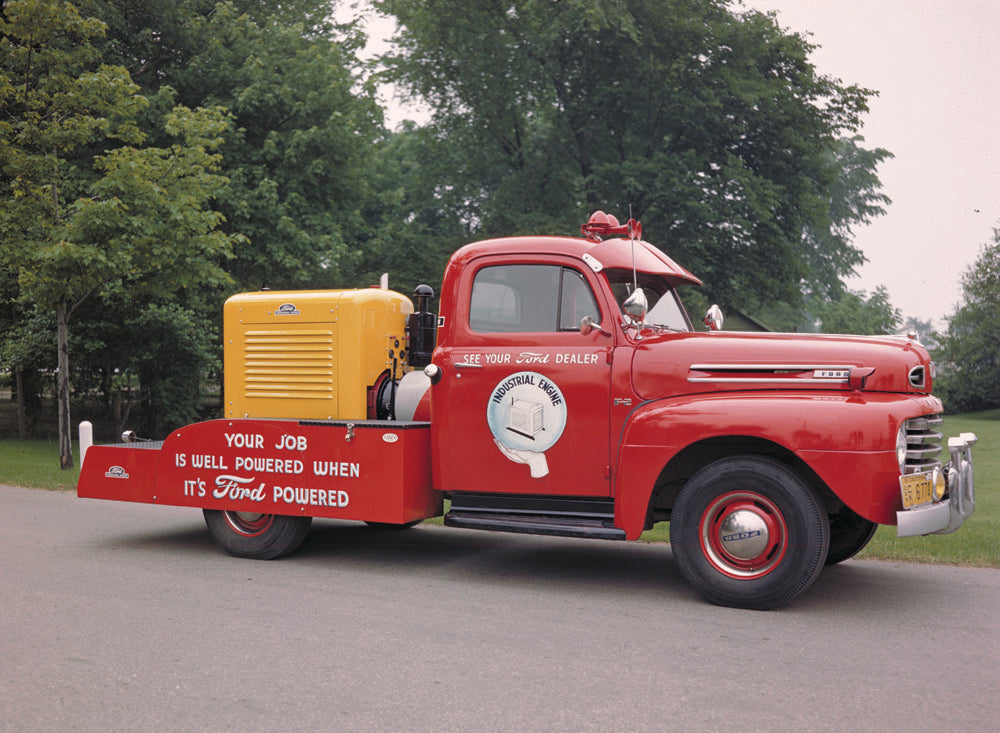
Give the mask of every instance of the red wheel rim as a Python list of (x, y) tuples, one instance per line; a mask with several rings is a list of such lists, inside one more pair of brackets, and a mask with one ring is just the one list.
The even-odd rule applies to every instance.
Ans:
[(237, 512), (227, 511), (223, 513), (226, 520), (231, 529), (238, 534), (247, 537), (253, 537), (261, 535), (268, 530), (273, 523), (275, 515), (249, 512)]
[(714, 569), (730, 578), (741, 579), (755, 579), (768, 574), (778, 567), (786, 551), (788, 538), (787, 525), (781, 512), (773, 502), (762, 495), (751, 491), (739, 491), (725, 494), (719, 497), (703, 511), (699, 526), (700, 543), (703, 553)]

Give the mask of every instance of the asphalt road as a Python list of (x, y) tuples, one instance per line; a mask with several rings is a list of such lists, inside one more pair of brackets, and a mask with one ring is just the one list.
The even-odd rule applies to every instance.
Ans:
[(804, 596), (778, 612), (752, 612), (714, 607), (703, 602), (684, 584), (666, 546), (493, 534), (427, 526), (401, 532), (376, 531), (360, 524), (319, 521), (297, 554), (273, 563), (232, 559), (215, 550), (197, 510), (76, 499), (74, 495), (0, 486), (0, 646), (0, 731), (113, 730), (225, 731), (318, 730), (374, 731), (557, 730), (997, 730), (1000, 713), (1000, 571), (853, 560), (827, 570)]

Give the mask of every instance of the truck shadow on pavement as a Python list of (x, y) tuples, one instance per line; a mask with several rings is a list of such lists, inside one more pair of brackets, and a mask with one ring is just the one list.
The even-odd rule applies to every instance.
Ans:
[[(333, 563), (340, 569), (408, 575), (418, 568), (466, 582), (543, 586), (555, 590), (614, 595), (654, 596), (705, 605), (681, 575), (667, 544), (605, 541), (486, 532), (429, 526), (405, 530), (382, 530), (359, 524), (316, 522), (302, 547), (287, 560), (324, 566)], [(852, 560), (825, 568), (812, 586), (785, 608), (800, 611), (840, 608), (848, 614), (863, 606), (866, 612), (895, 609), (949, 596), (943, 579), (920, 573), (921, 566)]]
[(318, 568), (334, 565), (341, 571), (410, 577), (416, 572), (430, 572), (437, 578), (459, 582), (502, 586), (515, 584), (523, 588), (544, 587), (563, 592), (621, 595), (627, 593), (642, 595), (667, 591), (681, 597), (697, 598), (677, 570), (667, 546), (456, 529), (430, 525), (404, 530), (372, 528), (364, 525), (315, 521), (306, 542), (286, 561), (311, 564)]
[[(548, 588), (554, 593), (578, 593), (662, 600), (668, 596), (672, 603), (706, 605), (680, 574), (667, 544), (601, 541), (463, 530), (432, 525), (406, 529), (382, 529), (355, 522), (316, 520), (301, 548), (277, 562), (359, 576), (375, 573), (382, 577), (412, 578), (414, 574), (429, 573), (438, 579), (485, 585)], [(889, 613), (902, 607), (936, 607), (938, 599), (947, 598), (955, 590), (952, 583), (915, 565), (852, 560), (824, 569), (814, 584), (781, 612), (808, 613), (835, 610), (847, 614), (860, 611)], [(199, 553), (209, 558), (228, 558), (215, 546), (204, 527), (179, 527), (166, 531), (134, 532), (100, 542), (101, 547), (186, 554), (188, 563)], [(249, 564), (261, 561), (235, 560)]]

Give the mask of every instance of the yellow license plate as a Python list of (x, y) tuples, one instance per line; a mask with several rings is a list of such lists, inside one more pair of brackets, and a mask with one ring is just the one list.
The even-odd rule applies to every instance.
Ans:
[(901, 476), (900, 481), (902, 500), (904, 508), (908, 508), (928, 503), (932, 500), (932, 482), (930, 473), (921, 473)]

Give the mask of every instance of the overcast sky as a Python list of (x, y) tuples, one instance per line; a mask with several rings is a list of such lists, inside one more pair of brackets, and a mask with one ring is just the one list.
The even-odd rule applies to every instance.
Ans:
[(886, 193), (894, 200), (885, 215), (857, 233), (855, 242), (869, 259), (849, 286), (869, 291), (881, 283), (887, 287), (893, 302), (907, 316), (938, 320), (950, 315), (961, 299), (961, 274), (975, 261), (981, 245), (992, 239), (992, 230), (1000, 218), (1000, 42), (1000, 2), (994, 0), (805, 0), (746, 0), (746, 5), (761, 10), (776, 10), (782, 27), (812, 33), (812, 42), (821, 46), (812, 55), (819, 72), (878, 90), (862, 132), (869, 147), (884, 147), (896, 155), (878, 169)]
[[(869, 292), (882, 283), (904, 316), (932, 320), (940, 327), (961, 300), (961, 275), (975, 260), (981, 245), (991, 240), (993, 226), (1000, 222), (1000, 47), (1000, 0), (791, 0), (743, 0), (746, 7), (777, 12), (781, 27), (811, 34), (810, 41), (819, 46), (811, 57), (821, 73), (877, 90), (861, 133), (869, 147), (885, 147), (896, 156), (878, 169), (885, 191), (893, 200), (886, 215), (856, 232), (855, 242), (870, 260), (847, 285)], [(392, 34), (393, 23), (384, 20), (369, 25), (373, 48), (385, 47), (378, 42)], [(403, 111), (389, 99), (388, 123), (395, 124), (405, 117), (422, 118), (415, 110)]]

